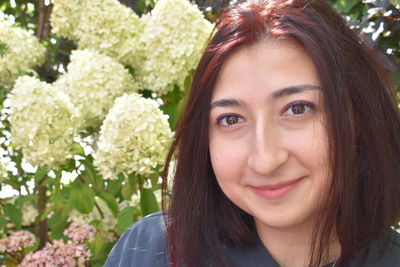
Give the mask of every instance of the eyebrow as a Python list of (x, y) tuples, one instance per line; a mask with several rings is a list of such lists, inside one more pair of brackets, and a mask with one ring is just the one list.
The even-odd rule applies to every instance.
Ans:
[(309, 90), (320, 90), (321, 88), (320, 86), (312, 85), (299, 85), (297, 86), (292, 86), (280, 89), (272, 93), (272, 98), (277, 99), (277, 98), (281, 98), (286, 96), (303, 92)]
[(223, 99), (216, 101), (211, 104), (211, 109), (218, 107), (232, 107), (245, 106), (245, 103), (239, 100), (233, 99)]
[[(275, 99), (281, 98), (286, 96), (300, 93), (309, 90), (320, 90), (321, 88), (320, 86), (312, 85), (299, 85), (297, 86), (293, 86), (287, 87), (274, 91), (271, 96), (274, 100)], [(239, 107), (247, 105), (243, 102), (244, 101), (233, 99), (222, 99), (216, 101), (211, 104), (211, 109), (218, 107)]]

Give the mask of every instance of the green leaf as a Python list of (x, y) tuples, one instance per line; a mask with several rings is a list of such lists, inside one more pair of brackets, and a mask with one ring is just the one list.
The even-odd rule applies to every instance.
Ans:
[(5, 227), (8, 222), (7, 220), (1, 217), (0, 218), (0, 228), (1, 228)]
[(146, 10), (146, 5), (145, 0), (139, 0), (137, 4), (138, 6), (138, 10), (139, 8), (140, 13), (144, 13)]
[(134, 212), (134, 208), (132, 207), (126, 207), (118, 214), (117, 221), (117, 231), (121, 234), (131, 225), (133, 224), (134, 220), (134, 215), (133, 217)]
[(118, 204), (116, 200), (111, 194), (106, 192), (102, 192), (100, 195), (101, 198), (106, 202), (108, 207), (110, 208), (114, 215), (115, 216), (117, 216), (119, 211)]
[(20, 189), (20, 185), (16, 182), (12, 180), (8, 179), (4, 181), (3, 180), (3, 184), (7, 184), (11, 186), (13, 189), (18, 190)]
[(193, 81), (193, 79), (194, 71), (192, 70), (185, 78), (184, 83), (184, 87), (185, 91), (188, 91), (190, 88)]
[(120, 191), (121, 185), (121, 181), (119, 180), (109, 180), (108, 183), (107, 192), (114, 196)]
[(94, 204), (95, 203), (94, 196), (95, 196), (92, 188), (91, 188), (86, 184), (80, 183), (77, 178), (72, 185), (70, 193), (70, 197), (69, 199), (72, 205), (73, 205), (75, 209), (82, 213), (88, 213), (93, 210)]
[(28, 201), (32, 201), (36, 200), (36, 196), (34, 195), (22, 195), (24, 196), (20, 196), (15, 200), (15, 204), (17, 207), (21, 207), (22, 206), (24, 202)]
[(104, 180), (103, 180), (101, 175), (99, 175), (97, 170), (96, 169), (93, 164), (93, 157), (90, 155), (88, 155), (87, 158), (81, 161), (84, 164), (85, 168), (85, 175), (89, 176), (88, 179), (89, 183), (93, 185), (94, 189), (98, 192), (104, 191)]
[(89, 243), (88, 246), (89, 250), (91, 251), (93, 255), (91, 258), (90, 262), (90, 266), (94, 267), (98, 266), (101, 267), (103, 266), (105, 261), (106, 261), (107, 256), (111, 250), (114, 244), (115, 243), (111, 243), (107, 240), (105, 240), (101, 233), (97, 232), (95, 235), (95, 240)]
[(337, 10), (341, 12), (341, 13), (348, 14), (352, 8), (356, 6), (357, 4), (361, 2), (361, 0), (340, 0), (336, 2), (334, 6)]
[(72, 148), (73, 151), (78, 155), (84, 156), (84, 150), (82, 146), (78, 143), (73, 143)]
[(63, 208), (65, 203), (65, 199), (62, 192), (61, 191), (57, 191), (53, 193), (54, 194), (50, 196), (49, 201), (53, 203), (56, 210), (57, 209), (61, 209)]
[(141, 190), (140, 200), (140, 204), (142, 212), (142, 215), (145, 216), (154, 212), (155, 212), (159, 211), (159, 207), (155, 196), (153, 190), (146, 188), (145, 188)]
[[(177, 122), (178, 118), (178, 111), (177, 107), (179, 103), (183, 97), (183, 93), (179, 87), (180, 86), (174, 85), (174, 89), (172, 91), (168, 92), (168, 94), (162, 97), (164, 103), (160, 108), (163, 112), (163, 113), (168, 115), (169, 116), (168, 120), (171, 127), (172, 128), (174, 128)], [(191, 79), (189, 74), (187, 77), (189, 83)]]
[(62, 239), (64, 236), (64, 231), (68, 225), (67, 218), (66, 216), (63, 216), (61, 212), (58, 212), (48, 219), (48, 223), (49, 227), (51, 230), (51, 238), (54, 240), (58, 239)]
[(34, 176), (34, 180), (37, 182), (41, 180), (42, 180), (42, 178), (46, 175), (48, 171), (48, 167), (46, 165), (41, 167), (36, 171), (36, 172)]
[(59, 212), (57, 212), (53, 214), (48, 220), (48, 225), (50, 229), (54, 227), (59, 224), (59, 223), (61, 220), (61, 213)]
[(153, 9), (155, 6), (155, 1), (154, 0), (150, 0), (149, 2), (149, 6)]
[(131, 194), (137, 194), (137, 178), (136, 173), (132, 172), (128, 178), (128, 182), (130, 187), (130, 189)]
[(177, 105), (177, 104), (173, 103), (175, 104), (166, 104), (160, 107), (164, 114), (168, 115), (168, 121), (171, 128), (175, 128), (175, 126), (178, 120)]
[(0, 42), (0, 57), (3, 57), (6, 53), (8, 49), (8, 46), (4, 43)]
[(5, 215), (11, 219), (11, 220), (15, 225), (17, 229), (20, 229), (21, 227), (22, 218), (22, 214), (20, 210), (13, 205), (11, 204), (5, 204), (4, 207), (4, 211)]
[[(152, 186), (153, 191), (154, 191), (156, 186), (157, 186), (158, 183), (160, 178), (160, 174), (155, 172), (152, 173), (148, 175), (147, 176), (148, 179), (150, 179)], [(157, 169), (161, 169), (162, 167), (163, 166), (157, 165)]]
[[(84, 182), (88, 184), (92, 184), (94, 183), (93, 176), (88, 174), (87, 170), (86, 172), (85, 170), (80, 176), (84, 181)], [(89, 175), (86, 175), (87, 174)]]

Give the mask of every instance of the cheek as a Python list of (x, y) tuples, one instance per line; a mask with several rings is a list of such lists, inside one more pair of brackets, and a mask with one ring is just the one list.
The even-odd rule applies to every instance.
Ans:
[(213, 170), (218, 184), (220, 188), (226, 196), (231, 201), (243, 209), (246, 210), (243, 200), (241, 196), (242, 189), (241, 184), (241, 179), (243, 176), (242, 171), (247, 167), (244, 166), (245, 158), (244, 160), (243, 150), (241, 150), (241, 146), (237, 145), (237, 144), (229, 146), (226, 141), (224, 142), (215, 142), (215, 139), (214, 142), (210, 142), (210, 157)]
[(221, 183), (237, 181), (240, 179), (241, 171), (245, 167), (246, 161), (246, 146), (240, 142), (230, 142), (229, 140), (212, 137), (210, 140), (210, 156), (213, 169), (218, 182)]
[(313, 178), (312, 181), (314, 188), (320, 192), (320, 194), (324, 195), (327, 188), (330, 177), (329, 157), (328, 148), (328, 139), (326, 131), (322, 124), (318, 122), (308, 134), (304, 135), (302, 140), (298, 140), (298, 143), (296, 151), (298, 160), (309, 170)]
[(321, 121), (314, 121), (313, 125), (304, 129), (304, 130), (295, 133), (291, 132), (287, 133), (284, 138), (288, 143), (288, 147), (290, 147), (291, 153), (294, 153), (299, 160), (305, 165), (313, 169), (320, 168), (325, 168), (327, 164), (328, 160), (328, 139), (326, 131)]

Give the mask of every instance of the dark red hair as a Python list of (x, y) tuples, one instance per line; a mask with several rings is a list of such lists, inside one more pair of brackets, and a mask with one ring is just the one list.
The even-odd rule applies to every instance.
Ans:
[[(229, 260), (224, 257), (222, 243), (239, 247), (252, 246), (255, 241), (252, 218), (233, 204), (223, 193), (217, 183), (210, 162), (208, 132), (210, 103), (215, 81), (223, 64), (235, 50), (271, 39), (282, 39), (294, 41), (306, 51), (315, 64), (323, 90), (323, 100), (326, 111), (326, 126), (330, 142), (329, 147), (332, 182), (319, 216), (318, 224), (313, 237), (310, 266), (319, 266), (328, 258), (326, 245), (333, 230), (337, 232), (341, 247), (341, 265), (346, 266), (357, 251), (376, 237), (385, 233), (399, 218), (400, 204), (400, 121), (395, 99), (391, 93), (388, 78), (372, 51), (349, 28), (344, 21), (325, 1), (285, 0), (245, 2), (223, 11), (217, 23), (217, 30), (206, 48), (198, 66), (182, 117), (177, 126), (176, 135), (167, 159), (166, 167), (173, 156), (178, 160), (169, 205), (165, 207), (167, 215), (167, 229), (171, 261), (177, 267), (183, 263), (189, 266), (229, 266)], [(163, 178), (166, 185), (167, 167)]]

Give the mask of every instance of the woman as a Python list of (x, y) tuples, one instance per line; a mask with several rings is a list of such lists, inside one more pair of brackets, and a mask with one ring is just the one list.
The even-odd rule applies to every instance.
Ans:
[(110, 253), (106, 266), (336, 266), (400, 266), (400, 236), (389, 228), (397, 223), (400, 210), (400, 122), (395, 100), (390, 91), (388, 79), (373, 54), (357, 36), (349, 30), (342, 18), (323, 1), (287, 0), (245, 2), (222, 12), (215, 34), (206, 48), (198, 66), (183, 116), (180, 121), (166, 164), (175, 156), (177, 163), (170, 203), (164, 214), (155, 214), (145, 218), (128, 230)]

